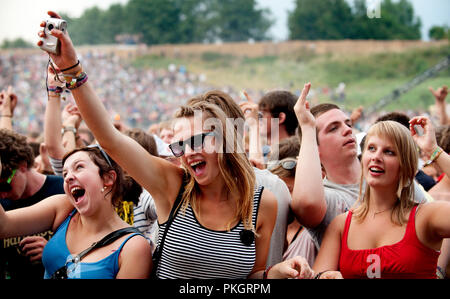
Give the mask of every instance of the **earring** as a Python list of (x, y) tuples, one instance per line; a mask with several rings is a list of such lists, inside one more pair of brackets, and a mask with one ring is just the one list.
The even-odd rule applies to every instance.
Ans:
[(103, 189), (102, 187), (101, 191), (103, 194), (106, 189), (106, 186), (103, 186)]

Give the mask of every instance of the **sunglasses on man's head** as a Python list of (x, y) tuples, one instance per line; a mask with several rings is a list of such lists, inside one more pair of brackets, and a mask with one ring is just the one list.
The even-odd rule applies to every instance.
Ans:
[(0, 182), (0, 192), (8, 192), (12, 190), (12, 188), (11, 183), (14, 176), (17, 170), (18, 169), (14, 169), (9, 177), (4, 182)]
[(192, 136), (186, 140), (182, 141), (175, 142), (169, 145), (169, 147), (171, 150), (174, 156), (179, 157), (183, 156), (185, 153), (185, 149), (186, 145), (190, 146), (192, 150), (196, 151), (202, 149), (203, 147), (206, 136), (215, 136), (215, 132), (205, 132), (207, 133), (203, 133), (196, 135)]
[(293, 158), (284, 158), (286, 159), (269, 161), (268, 164), (267, 168), (268, 170), (272, 170), (279, 166), (286, 170), (291, 170), (295, 168), (297, 163), (297, 160)]
[(108, 155), (106, 153), (101, 147), (99, 144), (91, 144), (93, 145), (88, 145), (87, 148), (95, 148), (99, 149), (99, 150), (106, 161), (111, 168), (113, 167)]

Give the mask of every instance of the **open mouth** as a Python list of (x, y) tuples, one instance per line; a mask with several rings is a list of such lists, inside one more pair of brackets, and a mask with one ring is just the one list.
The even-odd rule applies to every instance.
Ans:
[(190, 166), (193, 170), (195, 174), (195, 175), (199, 176), (198, 175), (202, 174), (206, 166), (206, 162), (204, 161), (198, 161), (191, 163)]
[(381, 174), (385, 172), (383, 169), (376, 167), (370, 167), (369, 170), (370, 172), (378, 174)]
[(75, 200), (75, 202), (78, 202), (80, 198), (84, 196), (85, 192), (85, 190), (79, 187), (75, 187), (71, 189), (71, 193), (72, 195)]

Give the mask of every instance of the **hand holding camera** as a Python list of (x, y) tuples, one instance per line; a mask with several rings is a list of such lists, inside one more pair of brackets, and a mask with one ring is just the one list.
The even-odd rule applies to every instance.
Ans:
[[(47, 14), (51, 17), (46, 21), (41, 22), (40, 26), (44, 29), (38, 32), (40, 39), (37, 44), (40, 48), (48, 53), (53, 61), (59, 69), (66, 69), (77, 64), (78, 60), (74, 47), (67, 31), (67, 22), (63, 20), (58, 14), (50, 10)], [(76, 72), (76, 68), (72, 71)]]
[(61, 19), (55, 18), (49, 18), (45, 23), (44, 32), (45, 36), (41, 38), (42, 44), (40, 47), (42, 50), (58, 55), (60, 54), (60, 47), (61, 45), (59, 39), (51, 34), (51, 31), (54, 29), (62, 31), (63, 33), (66, 31), (67, 27), (67, 22)]

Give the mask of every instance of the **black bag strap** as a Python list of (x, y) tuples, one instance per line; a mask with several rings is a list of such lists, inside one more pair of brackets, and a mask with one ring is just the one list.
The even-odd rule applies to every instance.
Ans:
[(186, 186), (186, 176), (184, 176), (183, 179), (182, 185), (180, 189), (176, 199), (173, 205), (167, 221), (166, 220), (166, 225), (162, 235), (160, 245), (159, 243), (153, 254), (153, 259), (152, 257), (153, 263), (152, 273), (151, 277), (156, 279), (156, 272), (162, 252), (162, 250), (167, 233), (172, 223), (179, 206), (182, 200), (185, 184)]
[(131, 233), (143, 234), (135, 227), (126, 227), (128, 228), (123, 228), (110, 233), (103, 238), (99, 242), (94, 242), (91, 246), (84, 250), (73, 258), (71, 260), (67, 261), (65, 265), (54, 272), (50, 278), (53, 279), (67, 279), (67, 265), (69, 261), (76, 263), (80, 262), (83, 257), (93, 250), (100, 248), (109, 244), (116, 240), (122, 236)]
[(81, 259), (93, 250), (103, 247), (110, 244), (122, 236), (131, 233), (135, 233), (142, 234), (137, 228), (133, 227), (127, 227), (114, 231), (107, 235), (99, 241), (98, 242), (94, 242), (90, 247), (84, 250), (80, 253), (73, 258), (78, 260), (77, 261), (77, 262), (81, 261)]

